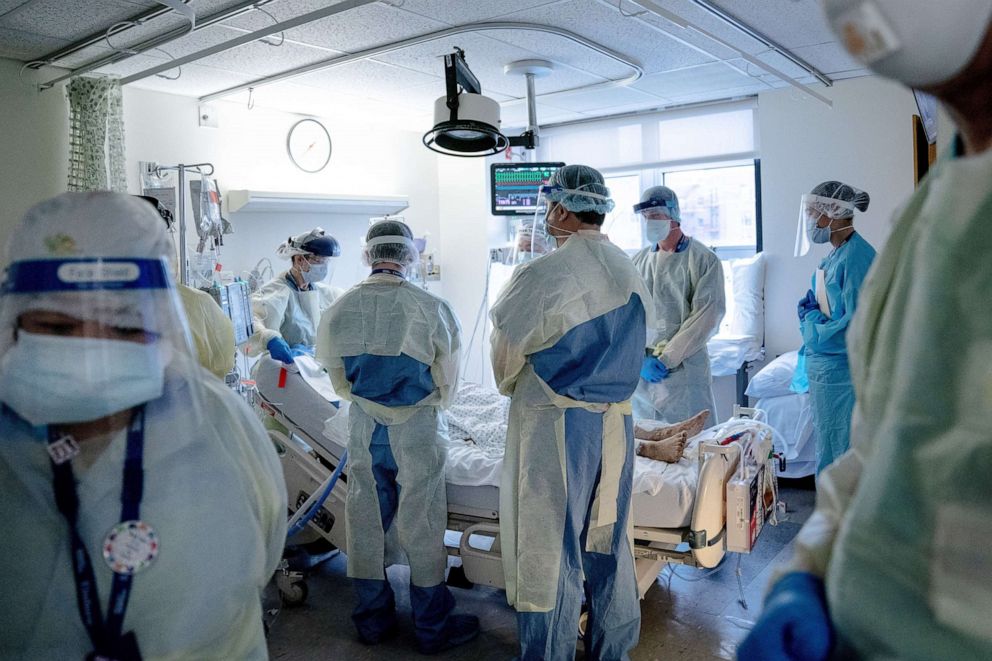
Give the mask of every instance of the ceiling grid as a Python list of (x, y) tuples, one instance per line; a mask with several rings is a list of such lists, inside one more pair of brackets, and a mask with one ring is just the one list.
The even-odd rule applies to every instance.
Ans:
[[(820, 85), (808, 70), (716, 15), (721, 9), (831, 78), (842, 79), (868, 74), (837, 44), (819, 13), (817, 0), (657, 0), (656, 4), (702, 30), (686, 29), (627, 0), (384, 0), (342, 12), (184, 65), (178, 81), (152, 76), (131, 83), (138, 87), (190, 96), (203, 96), (316, 62), (461, 25), (489, 21), (534, 23), (565, 29), (619, 53), (643, 68), (644, 75), (627, 87), (569, 91), (538, 101), (538, 119), (547, 123), (751, 95), (790, 84), (760, 68), (763, 63), (804, 84)], [(538, 81), (539, 95), (604, 83), (630, 76), (628, 66), (555, 34), (500, 29), (454, 35), (307, 74), (252, 90), (255, 104), (273, 104), (284, 110), (311, 113), (336, 99), (348, 99), (348, 108), (367, 118), (377, 113), (415, 125), (431, 117), (433, 99), (444, 94), (442, 56), (458, 45), (482, 83), (484, 92), (503, 104), (504, 125), (524, 120), (523, 79), (503, 75), (503, 66), (517, 60), (539, 58), (553, 62), (553, 75)], [(84, 4), (57, 0), (0, 0), (0, 56), (27, 62), (39, 58), (159, 6), (154, 0), (93, 0)], [(189, 55), (328, 6), (327, 0), (269, 0), (262, 11), (250, 11), (100, 69), (102, 73), (131, 76), (174, 58)], [(176, 16), (166, 14), (112, 37), (114, 48), (127, 47), (183, 24)], [(73, 69), (113, 53), (106, 39), (59, 61), (60, 66)], [(190, 0), (201, 17), (238, 4), (233, 0)], [(229, 98), (245, 102), (247, 94), (240, 92)], [(172, 79), (178, 73), (174, 69), (161, 74)]]

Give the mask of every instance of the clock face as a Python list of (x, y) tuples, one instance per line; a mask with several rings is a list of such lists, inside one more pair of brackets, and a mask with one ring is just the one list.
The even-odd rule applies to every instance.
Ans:
[(303, 119), (296, 123), (290, 130), (287, 143), (288, 151), (291, 159), (295, 165), (305, 172), (315, 173), (320, 171), (329, 163), (332, 149), (331, 141), (328, 131), (320, 122), (312, 119)]

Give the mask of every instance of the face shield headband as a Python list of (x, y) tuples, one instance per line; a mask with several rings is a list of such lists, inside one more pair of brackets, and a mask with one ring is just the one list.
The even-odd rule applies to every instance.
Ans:
[(7, 276), (2, 289), (3, 294), (20, 294), (75, 291), (91, 291), (100, 290), (109, 291), (171, 289), (172, 283), (166, 258), (146, 259), (101, 257), (97, 258), (75, 258), (60, 260), (27, 260), (13, 263), (8, 267)]

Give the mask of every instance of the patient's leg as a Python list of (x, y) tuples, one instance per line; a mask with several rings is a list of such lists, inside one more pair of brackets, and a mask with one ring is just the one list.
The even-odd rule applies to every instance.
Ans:
[(684, 431), (674, 436), (658, 441), (641, 441), (636, 450), (637, 455), (651, 459), (668, 463), (675, 463), (680, 460), (684, 451), (688, 438), (688, 433)]
[(634, 436), (638, 439), (657, 441), (669, 438), (677, 435), (682, 432), (686, 432), (689, 438), (693, 437), (702, 431), (709, 416), (710, 412), (708, 409), (699, 412), (691, 418), (676, 424), (656, 428), (648, 427), (642, 427), (635, 420), (634, 431)]

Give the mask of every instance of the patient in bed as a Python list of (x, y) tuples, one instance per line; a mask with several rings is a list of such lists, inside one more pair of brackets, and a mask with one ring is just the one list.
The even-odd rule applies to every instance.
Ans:
[[(496, 390), (475, 384), (463, 383), (445, 415), (450, 439), (474, 444), (489, 456), (500, 457), (503, 453), (505, 443), (509, 398), (500, 395)], [(705, 426), (711, 411), (703, 410), (691, 418), (673, 425), (662, 424), (652, 420), (637, 420), (634, 424), (634, 435), (638, 442), (637, 454), (648, 459), (670, 463), (677, 463), (682, 456), (688, 440), (701, 432)]]
[(634, 421), (634, 435), (638, 442), (636, 454), (649, 459), (671, 463), (676, 463), (681, 459), (688, 439), (698, 434), (703, 430), (710, 412), (707, 408), (688, 419), (673, 425), (656, 426), (649, 420)]

